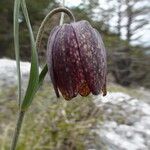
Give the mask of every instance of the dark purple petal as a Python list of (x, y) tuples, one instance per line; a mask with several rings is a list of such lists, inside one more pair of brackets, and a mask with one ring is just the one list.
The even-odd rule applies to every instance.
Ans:
[(79, 52), (83, 69), (85, 78), (87, 82), (88, 86), (93, 94), (96, 95), (100, 93), (103, 88), (104, 84), (104, 78), (105, 78), (103, 70), (104, 69), (106, 64), (104, 63), (105, 59), (104, 52), (106, 50), (101, 47), (100, 39), (95, 31), (90, 25), (87, 21), (79, 21), (81, 22), (73, 23), (72, 22), (73, 29), (74, 27), (75, 32), (79, 47)]
[[(53, 54), (52, 52), (54, 63), (54, 70), (58, 78), (57, 80), (57, 84), (61, 92), (65, 99), (69, 100), (73, 97), (74, 97), (76, 93), (74, 93), (73, 81), (72, 80), (70, 76), (70, 70), (68, 65), (67, 54), (67, 47), (65, 47), (66, 45), (65, 46), (66, 35), (65, 31), (66, 25), (63, 25), (61, 29), (58, 33), (56, 37), (55, 38), (55, 44), (53, 48)], [(68, 31), (69, 33), (71, 32), (69, 31)]]
[(58, 97), (59, 97), (59, 93), (56, 81), (57, 81), (57, 77), (54, 72), (53, 63), (52, 51), (55, 43), (55, 38), (58, 32), (61, 28), (62, 27), (55, 27), (51, 32), (48, 40), (47, 49), (47, 60), (48, 68), (50, 75), (52, 83), (54, 87), (55, 92), (57, 96)]
[(81, 96), (86, 96), (90, 93), (90, 89), (88, 87), (84, 77), (83, 70), (82, 66), (78, 49), (79, 49), (78, 43), (76, 37), (74, 30), (71, 25), (65, 25), (65, 46), (67, 61), (69, 72), (70, 77), (72, 81), (73, 94), (74, 93), (75, 93), (75, 97), (79, 92)]
[(57, 81), (57, 84), (62, 94), (66, 100), (69, 100), (76, 96), (80, 90), (80, 93), (84, 96), (85, 96), (90, 93), (90, 89), (89, 91), (87, 87), (86, 90), (83, 90), (83, 85), (85, 86), (86, 81), (85, 81), (81, 64), (80, 59), (78, 48), (78, 43), (77, 43), (73, 28), (69, 25), (63, 25), (62, 29), (59, 31), (55, 39), (55, 43), (53, 53), (54, 66), (54, 70), (56, 74), (57, 77), (59, 77)]

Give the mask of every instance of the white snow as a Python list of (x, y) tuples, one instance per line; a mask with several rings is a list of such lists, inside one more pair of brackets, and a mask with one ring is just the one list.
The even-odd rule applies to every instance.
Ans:
[[(150, 106), (148, 103), (144, 102), (141, 100), (135, 99), (128, 95), (120, 92), (107, 93), (109, 94), (105, 97), (100, 97), (102, 96), (95, 97), (95, 104), (103, 110), (105, 119), (102, 125), (101, 124), (97, 130), (96, 128), (96, 132), (99, 136), (101, 142), (102, 140), (108, 150), (149, 150), (150, 148)], [(124, 123), (118, 123), (116, 119), (117, 115), (121, 115), (121, 117), (124, 121)]]
[[(5, 87), (5, 86), (9, 87), (13, 86), (17, 84), (17, 75), (16, 62), (17, 61), (8, 59), (6, 58), (2, 58), (4, 59), (0, 59), (0, 87)], [(20, 65), (21, 69), (22, 81), (23, 82), (28, 79), (29, 72), (30, 70), (30, 63), (28, 62), (21, 62)]]

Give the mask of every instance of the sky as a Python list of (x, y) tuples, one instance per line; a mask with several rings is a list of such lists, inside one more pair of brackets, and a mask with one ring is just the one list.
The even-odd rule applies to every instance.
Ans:
[[(81, 3), (81, 0), (65, 0), (65, 5), (69, 7), (74, 6), (76, 7), (77, 6)], [(58, 0), (61, 2), (63, 0)]]
[[(133, 42), (132, 44), (134, 45), (138, 44), (142, 44), (144, 46), (150, 46), (150, 41), (149, 43), (150, 39), (150, 25), (147, 25), (147, 28), (141, 30), (136, 33), (135, 37), (139, 35), (144, 35), (138, 40)], [(75, 7), (79, 6), (79, 5), (81, 2), (81, 0), (65, 0), (65, 6), (70, 7)], [(107, 3), (106, 5), (105, 0), (101, 0), (101, 6), (103, 7), (107, 7)], [(110, 20), (110, 22), (113, 26), (113, 23), (115, 26), (115, 21), (113, 21), (117, 18), (112, 18), (112, 20)], [(122, 30), (122, 38), (125, 39), (125, 30)], [(62, 3), (63, 0), (58, 0), (58, 2)]]

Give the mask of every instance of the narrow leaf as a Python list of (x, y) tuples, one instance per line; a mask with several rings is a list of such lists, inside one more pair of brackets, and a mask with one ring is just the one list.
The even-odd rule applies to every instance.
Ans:
[(31, 44), (31, 62), (30, 75), (27, 89), (25, 95), (25, 96), (23, 100), (21, 108), (23, 109), (27, 109), (30, 105), (37, 90), (36, 91), (39, 79), (39, 72), (38, 59), (38, 55), (36, 50), (36, 46), (33, 33), (29, 18), (28, 13), (26, 6), (25, 0), (22, 0), (21, 6), (22, 6), (23, 13), (25, 17), (28, 29), (29, 29)]
[(41, 85), (43, 82), (46, 75), (48, 71), (48, 68), (47, 63), (42, 70), (39, 76), (39, 82), (37, 88), (38, 89)]

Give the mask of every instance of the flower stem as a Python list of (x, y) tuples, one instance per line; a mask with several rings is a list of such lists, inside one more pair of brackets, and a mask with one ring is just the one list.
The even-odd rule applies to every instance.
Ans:
[(49, 19), (55, 14), (61, 12), (62, 12), (66, 13), (73, 22), (75, 22), (75, 18), (71, 11), (68, 9), (63, 7), (59, 7), (59, 8), (54, 9), (44, 18), (43, 22), (42, 22), (37, 34), (36, 41), (36, 46), (38, 50), (40, 47), (41, 42), (43, 35), (45, 27), (49, 24), (48, 23)]
[(18, 103), (20, 108), (21, 102), (21, 97), (22, 99), (21, 93), (22, 95), (21, 90), (21, 83), (22, 85), (21, 81), (21, 77), (20, 62), (20, 55), (19, 40), (19, 22), (18, 24), (19, 13), (21, 0), (15, 0), (14, 5), (14, 16), (13, 14), (14, 22), (13, 21), (14, 29), (14, 42), (15, 50), (16, 60), (17, 72), (18, 80), (17, 78), (18, 82)]
[[(65, 15), (62, 11), (60, 21), (60, 25), (62, 25), (64, 21), (64, 15)], [(63, 8), (65, 5), (65, 0), (63, 0), (62, 5)]]
[(17, 122), (14, 134), (12, 144), (10, 150), (16, 150), (17, 143), (21, 129), (22, 124), (25, 113), (25, 111), (20, 111), (19, 113)]

